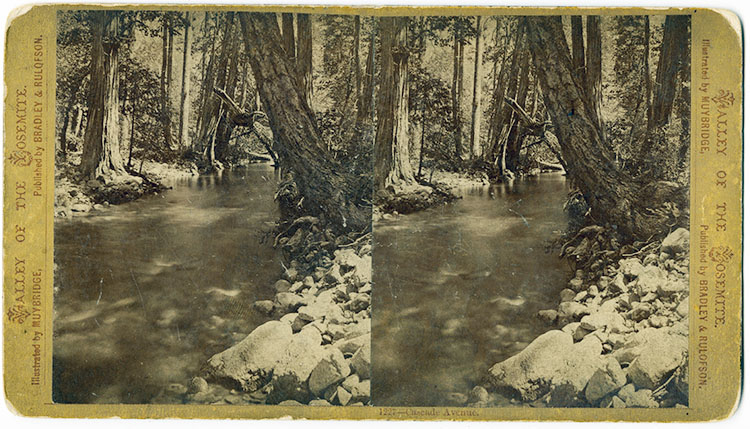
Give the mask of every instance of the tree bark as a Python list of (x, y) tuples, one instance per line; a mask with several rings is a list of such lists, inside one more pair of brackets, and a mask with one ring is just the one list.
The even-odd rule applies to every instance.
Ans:
[(299, 75), (298, 79), (300, 86), (303, 90), (307, 104), (312, 110), (313, 106), (313, 88), (312, 65), (312, 26), (310, 14), (297, 14), (297, 67)]
[(166, 147), (172, 148), (171, 115), (169, 103), (169, 81), (171, 78), (171, 67), (170, 63), (171, 51), (169, 42), (171, 35), (170, 23), (167, 16), (163, 16), (162, 33), (162, 64), (160, 82), (160, 91), (161, 111), (160, 115), (162, 124), (162, 131)]
[(408, 101), (409, 97), (408, 76), (407, 18), (380, 17), (381, 48), (381, 84), (378, 103), (378, 122), (375, 145), (375, 189), (393, 191), (416, 184), (409, 158), (409, 114)]
[(604, 133), (604, 124), (601, 112), (602, 98), (602, 70), (601, 61), (602, 57), (601, 48), (601, 39), (600, 16), (587, 15), (586, 34), (586, 63), (585, 86), (590, 105), (592, 118), (597, 122), (598, 127), (602, 134), (602, 139), (606, 140)]
[(646, 139), (641, 149), (639, 158), (642, 162), (647, 159), (654, 144), (656, 130), (668, 123), (677, 91), (678, 81), (677, 77), (681, 70), (689, 66), (689, 31), (690, 17), (679, 15), (667, 15), (664, 26), (664, 34), (656, 74), (655, 88), (651, 108), (651, 114), (648, 119)]
[(191, 21), (191, 13), (186, 11), (185, 15), (183, 53), (180, 101), (180, 126), (179, 137), (180, 145), (183, 150), (189, 147), (188, 136), (189, 138), (189, 125), (190, 105), (189, 101), (190, 87), (190, 71), (191, 63), (190, 56), (190, 51), (192, 35), (190, 31)]
[(120, 152), (119, 129), (119, 78), (118, 74), (119, 38), (119, 12), (105, 11), (93, 12), (91, 68), (88, 100), (89, 114), (84, 140), (81, 164), (81, 171), (84, 177), (102, 180), (106, 183), (115, 182), (129, 176), (125, 170)]
[(287, 55), (287, 59), (293, 63), (296, 63), (295, 37), (294, 30), (294, 15), (291, 13), (282, 13), (282, 29), (283, 47)]
[(585, 73), (585, 57), (582, 18), (583, 17), (575, 15), (571, 17), (572, 58), (575, 74), (583, 85)]
[(664, 232), (668, 227), (665, 215), (655, 213), (654, 209), (662, 206), (665, 201), (672, 201), (681, 209), (687, 207), (687, 196), (676, 185), (665, 182), (653, 182), (642, 184), (619, 170), (615, 164), (612, 149), (604, 144), (595, 120), (587, 114), (585, 95), (575, 78), (576, 70), (563, 35), (561, 17), (528, 17), (530, 45), (546, 105), (559, 140), (567, 171), (576, 186), (580, 189), (590, 208), (592, 217), (598, 224), (610, 224), (627, 238), (647, 238), (653, 234)]
[(476, 27), (476, 39), (474, 65), (474, 76), (472, 102), (471, 143), (472, 153), (473, 159), (478, 159), (482, 154), (481, 142), (480, 138), (481, 118), (482, 79), (483, 75), (482, 70), (483, 45), (482, 40), (482, 17), (478, 15)]
[(297, 83), (293, 63), (285, 60), (276, 18), (272, 13), (239, 13), (246, 53), (252, 68), (258, 90), (275, 137), (278, 141), (278, 149), (285, 165), (293, 173), (298, 191), (303, 198), (299, 204), (303, 211), (315, 215), (323, 215), (332, 227), (346, 231), (360, 231), (371, 226), (371, 208), (364, 202), (355, 200), (353, 186), (355, 179), (341, 169), (325, 149), (325, 144), (317, 127), (314, 115)]

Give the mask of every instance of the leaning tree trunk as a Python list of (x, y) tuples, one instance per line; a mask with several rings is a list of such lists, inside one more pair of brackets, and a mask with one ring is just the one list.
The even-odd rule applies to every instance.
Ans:
[(119, 128), (119, 85), (118, 66), (119, 44), (119, 12), (97, 11), (93, 20), (92, 48), (88, 106), (89, 115), (84, 139), (81, 163), (81, 171), (84, 177), (102, 180), (106, 183), (116, 182), (127, 176), (120, 153)]
[(528, 17), (528, 24), (530, 46), (546, 105), (561, 146), (561, 152), (566, 164), (566, 170), (576, 186), (581, 190), (591, 210), (592, 217), (597, 223), (612, 225), (626, 237), (645, 239), (668, 228), (667, 215), (654, 212), (654, 208), (660, 208), (664, 202), (672, 201), (681, 209), (687, 207), (687, 200), (683, 190), (672, 184), (664, 182), (652, 182), (644, 185), (619, 170), (615, 164), (613, 150), (603, 142), (595, 120), (588, 115), (586, 107), (586, 96), (575, 78), (576, 71), (566, 43), (560, 17)]
[(408, 101), (409, 97), (408, 76), (407, 18), (384, 17), (380, 19), (381, 45), (381, 84), (378, 105), (378, 122), (375, 145), (375, 182), (377, 190), (396, 190), (416, 184), (409, 158), (409, 116)]
[(278, 148), (285, 165), (293, 173), (298, 191), (302, 197), (300, 205), (303, 211), (316, 215), (324, 215), (334, 228), (360, 231), (371, 226), (371, 210), (365, 203), (361, 204), (352, 197), (355, 178), (343, 170), (326, 150), (324, 141), (316, 125), (315, 118), (296, 82), (294, 64), (285, 60), (276, 18), (272, 13), (239, 13), (246, 53), (252, 68), (258, 90), (274, 135), (278, 142)]
[(312, 65), (312, 26), (310, 14), (297, 14), (297, 68), (299, 75), (299, 85), (303, 90), (307, 104), (312, 110), (313, 104), (313, 88)]

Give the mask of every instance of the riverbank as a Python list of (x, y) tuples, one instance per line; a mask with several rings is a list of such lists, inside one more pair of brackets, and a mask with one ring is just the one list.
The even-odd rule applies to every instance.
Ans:
[(689, 258), (689, 231), (680, 227), (660, 241), (619, 248), (613, 241), (607, 241), (604, 229), (599, 227), (583, 228), (567, 254), (585, 262), (587, 270), (577, 270), (567, 287), (560, 292), (560, 303), (557, 308), (539, 311), (538, 316), (557, 328), (540, 335), (519, 353), (490, 367), (484, 382), (469, 392), (467, 406), (491, 407), (511, 397), (516, 404), (557, 407), (594, 407), (611, 408), (638, 407), (686, 407), (688, 403), (688, 374), (687, 369), (689, 294), (688, 268)]
[(273, 300), (257, 300), (252, 305), (252, 310), (269, 319), (231, 347), (212, 356), (199, 374), (184, 385), (174, 385), (164, 391), (154, 402), (213, 404), (345, 405), (350, 406), (370, 404), (371, 263), (371, 234), (333, 236), (330, 230), (323, 228), (315, 217), (301, 217), (276, 242), (278, 248), (291, 256), (291, 262), (276, 282), (269, 286), (275, 293)]
[(68, 217), (82, 215), (92, 211), (101, 210), (110, 205), (115, 205), (133, 201), (145, 195), (154, 194), (169, 188), (167, 184), (170, 180), (194, 176), (199, 174), (195, 166), (188, 164), (174, 164), (160, 163), (152, 160), (136, 161), (137, 168), (132, 171), (132, 175), (119, 182), (106, 184), (99, 180), (87, 180), (81, 177), (77, 170), (80, 163), (80, 152), (69, 153), (66, 160), (58, 159), (55, 166), (55, 197), (54, 212), (56, 217)]
[(391, 219), (400, 215), (412, 213), (450, 202), (461, 198), (458, 189), (463, 187), (480, 186), (488, 186), (490, 182), (486, 175), (482, 173), (471, 174), (436, 170), (426, 177), (427, 181), (422, 181), (417, 185), (394, 192), (376, 194), (376, 203), (373, 213), (373, 221), (378, 221), (382, 219)]

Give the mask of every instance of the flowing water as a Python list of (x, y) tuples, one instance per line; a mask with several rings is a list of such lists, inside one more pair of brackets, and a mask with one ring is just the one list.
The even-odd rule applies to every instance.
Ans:
[(250, 308), (254, 300), (273, 298), (271, 285), (281, 271), (281, 264), (270, 244), (261, 242), (278, 218), (278, 208), (273, 199), (277, 183), (272, 166), (256, 164), (247, 168), (225, 172), (221, 175), (203, 176), (176, 181), (171, 190), (85, 216), (55, 220), (55, 302), (53, 384), (53, 399), (57, 402), (88, 403), (145, 403), (158, 400), (159, 393), (172, 383), (185, 383), (211, 355), (231, 345), (265, 320)]
[(378, 405), (427, 406), (460, 405), (470, 389), (479, 383), (490, 366), (517, 353), (538, 335), (549, 329), (536, 316), (537, 311), (557, 306), (557, 296), (569, 277), (570, 269), (554, 252), (548, 253), (544, 248), (567, 227), (567, 219), (562, 209), (569, 187), (561, 174), (545, 174), (539, 177), (517, 181), (513, 183), (465, 189), (461, 201), (379, 223), (375, 227), (373, 298), (373, 404)]

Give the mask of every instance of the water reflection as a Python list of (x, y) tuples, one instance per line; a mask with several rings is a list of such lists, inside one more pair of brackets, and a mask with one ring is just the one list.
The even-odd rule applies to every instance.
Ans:
[(463, 189), (463, 199), (455, 203), (378, 224), (375, 229), (373, 303), (373, 404), (381, 405), (441, 406), (457, 404), (456, 393), (465, 393), (479, 381), (489, 366), (518, 352), (546, 328), (535, 316), (537, 311), (554, 305), (556, 295), (566, 282), (568, 268), (553, 254), (545, 253), (545, 244), (567, 226), (562, 207), (567, 194), (567, 185), (563, 176), (551, 174), (530, 180), (517, 180), (511, 183)]
[(173, 190), (87, 216), (55, 221), (55, 304), (53, 382), (53, 399), (57, 402), (90, 403), (148, 403), (169, 383), (184, 383), (210, 355), (230, 345), (266, 319), (250, 309), (253, 301), (273, 297), (270, 285), (279, 272), (280, 262), (270, 245), (260, 243), (278, 217), (278, 208), (273, 199), (276, 185), (273, 169), (265, 165), (255, 165), (245, 169), (224, 172), (221, 176), (202, 176), (175, 182)]

